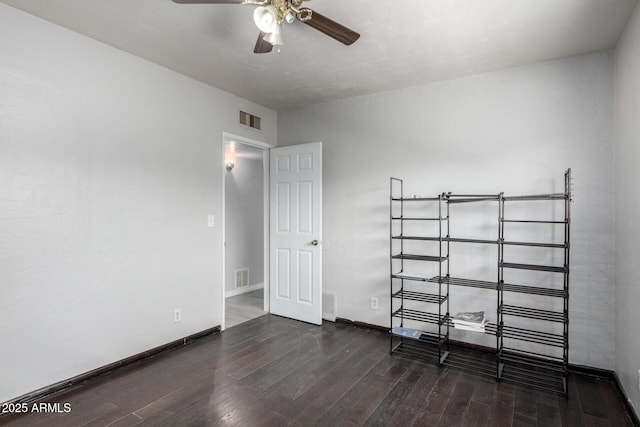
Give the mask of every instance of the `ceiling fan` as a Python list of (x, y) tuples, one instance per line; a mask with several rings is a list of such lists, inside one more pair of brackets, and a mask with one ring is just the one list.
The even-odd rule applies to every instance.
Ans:
[(253, 53), (270, 53), (275, 45), (278, 50), (283, 43), (281, 32), (282, 23), (292, 24), (296, 19), (346, 45), (351, 45), (360, 37), (358, 33), (306, 7), (301, 7), (303, 2), (308, 0), (263, 0), (259, 1), (253, 0), (172, 0), (176, 3), (183, 4), (240, 4), (258, 6), (254, 11), (254, 21), (260, 32)]

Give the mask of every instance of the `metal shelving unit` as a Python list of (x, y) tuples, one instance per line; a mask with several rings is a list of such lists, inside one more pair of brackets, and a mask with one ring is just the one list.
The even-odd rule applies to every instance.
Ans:
[[(390, 352), (493, 377), (498, 381), (507, 381), (567, 396), (568, 352), (568, 319), (571, 174), (570, 169), (565, 172), (563, 193), (505, 197), (503, 193), (492, 195), (476, 195), (443, 193), (435, 197), (404, 197), (404, 181), (391, 177), (390, 188), (391, 345)], [(495, 293), (497, 321), (486, 325), (484, 334), (495, 336), (495, 347), (489, 351), (478, 351), (471, 348), (452, 348), (449, 339), (453, 323), (449, 309), (451, 289), (455, 287), (480, 289)], [(497, 212), (497, 238), (474, 238), (454, 237), (450, 236), (450, 205), (494, 201)], [(450, 276), (450, 250), (452, 244), (470, 244), (489, 245), (497, 248), (496, 282)], [(563, 203), (564, 218), (509, 218), (505, 217), (506, 206), (546, 203)], [(548, 241), (533, 242), (528, 239), (518, 239), (511, 227), (552, 227)], [(534, 257), (534, 264), (511, 258), (516, 250), (545, 251), (542, 257)], [(420, 331), (420, 338), (411, 338), (393, 332), (397, 327)], [(412, 223), (433, 223), (437, 226), (429, 232), (422, 228), (410, 227)], [(558, 251), (562, 254), (560, 263), (538, 263), (539, 259), (556, 259)], [(510, 271), (519, 272), (514, 284), (509, 282)], [(415, 264), (431, 264), (431, 268), (413, 270)], [(560, 281), (554, 281), (539, 275), (560, 277)], [(414, 208), (408, 213), (408, 205)], [(559, 236), (561, 241), (552, 241)]]
[[(498, 307), (500, 334), (498, 356), (501, 372), (500, 379), (528, 385), (540, 389), (568, 395), (568, 357), (569, 293), (571, 169), (564, 174), (564, 192), (529, 196), (504, 197), (501, 201), (500, 226), (499, 297)], [(522, 203), (541, 203), (553, 213), (563, 210), (563, 218), (506, 218), (507, 207)], [(532, 251), (543, 250), (553, 259), (561, 258), (561, 263), (532, 264), (506, 261), (514, 247), (528, 248)], [(549, 241), (539, 242), (522, 242), (506, 240), (512, 226), (518, 226), (528, 229), (543, 227), (548, 231), (541, 234)], [(518, 270), (527, 277), (519, 280), (527, 280), (531, 285), (507, 284), (505, 277), (510, 270)], [(539, 306), (514, 302), (516, 294), (536, 295)], [(517, 318), (526, 321), (526, 327), (514, 326)], [(560, 236), (561, 242), (550, 241), (555, 237)], [(560, 209), (553, 205), (560, 203)]]
[[(391, 178), (390, 183), (390, 231), (391, 309), (390, 322), (392, 326), (390, 348), (391, 352), (442, 364), (448, 355), (448, 284), (443, 280), (434, 281), (433, 277), (447, 276), (448, 244), (444, 238), (447, 234), (448, 207), (445, 194), (434, 197), (404, 197), (404, 180)], [(420, 334), (418, 338), (411, 338), (394, 333), (393, 326), (397, 324), (401, 328), (407, 328)]]
[[(498, 367), (497, 350), (499, 334), (498, 322), (494, 321), (486, 325), (483, 334), (493, 336), (495, 340), (495, 347), (488, 351), (467, 350), (462, 351), (458, 349), (452, 352), (453, 357), (448, 361), (447, 365), (455, 368), (498, 379)], [(448, 193), (448, 204), (453, 205), (466, 204), (464, 205), (474, 204), (474, 211), (485, 210), (499, 221), (499, 203), (503, 194), (484, 194), (480, 195)], [(499, 288), (497, 284), (498, 274), (496, 263), (495, 281), (480, 280), (455, 276), (447, 278), (447, 282), (454, 287), (465, 287), (479, 289), (490, 292), (497, 302)], [(448, 240), (453, 243), (479, 245), (499, 248), (499, 227), (495, 227), (493, 238), (465, 238), (448, 236)], [(498, 310), (494, 308), (494, 314)], [(454, 327), (453, 322), (450, 327)]]

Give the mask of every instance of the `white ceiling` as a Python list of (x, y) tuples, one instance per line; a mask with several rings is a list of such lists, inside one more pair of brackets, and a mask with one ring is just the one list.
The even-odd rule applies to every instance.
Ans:
[(299, 22), (283, 27), (285, 43), (280, 53), (252, 54), (258, 33), (253, 21), (253, 6), (226, 4), (177, 4), (169, 0), (0, 0), (5, 3), (206, 83), (275, 110), (283, 110), (320, 102), (412, 86), (492, 70), (612, 48), (638, 0), (346, 0), (313, 0), (304, 5), (362, 34), (350, 48)]

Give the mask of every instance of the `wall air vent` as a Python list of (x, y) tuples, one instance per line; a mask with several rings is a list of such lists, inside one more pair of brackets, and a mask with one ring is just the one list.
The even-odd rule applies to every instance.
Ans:
[(335, 322), (337, 315), (337, 300), (336, 293), (332, 291), (323, 291), (322, 296), (322, 318), (329, 321)]
[(257, 130), (261, 130), (261, 118), (243, 111), (240, 111), (239, 117), (239, 121), (242, 125), (250, 127)]
[(243, 268), (235, 270), (235, 286), (236, 288), (240, 288), (245, 287), (249, 285), (249, 272), (248, 268)]

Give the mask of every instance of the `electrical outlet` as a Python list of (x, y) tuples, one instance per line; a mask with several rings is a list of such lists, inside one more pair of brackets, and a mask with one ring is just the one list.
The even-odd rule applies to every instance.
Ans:
[(179, 308), (175, 309), (174, 310), (174, 322), (180, 322), (181, 320), (181, 309)]
[(378, 298), (376, 297), (371, 297), (371, 309), (377, 310), (379, 309)]

